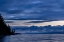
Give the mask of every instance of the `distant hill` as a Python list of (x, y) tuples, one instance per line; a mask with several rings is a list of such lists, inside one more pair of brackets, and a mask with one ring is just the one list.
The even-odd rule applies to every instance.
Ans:
[(22, 34), (22, 32), (30, 34), (32, 33), (33, 34), (64, 34), (64, 26), (53, 26), (50, 25), (46, 26), (40, 26), (42, 27), (34, 26), (28, 27), (24, 26), (26, 27), (20, 26), (10, 27), (21, 32)]

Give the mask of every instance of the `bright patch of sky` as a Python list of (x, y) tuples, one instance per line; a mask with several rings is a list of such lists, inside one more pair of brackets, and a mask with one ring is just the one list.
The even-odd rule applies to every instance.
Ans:
[[(34, 26), (32, 25), (37, 26), (45, 26), (49, 25), (54, 26), (59, 26), (57, 25), (63, 26), (64, 25), (64, 21), (63, 20), (61, 21), (48, 21), (44, 22), (44, 20), (5, 20), (8, 26), (8, 24), (11, 26)], [(36, 22), (35, 23), (35, 21), (36, 21)]]

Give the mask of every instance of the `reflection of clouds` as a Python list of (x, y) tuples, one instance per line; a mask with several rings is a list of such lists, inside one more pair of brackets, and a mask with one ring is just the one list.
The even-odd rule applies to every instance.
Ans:
[(45, 20), (45, 22), (35, 23), (27, 23), (25, 22), (37, 21), (44, 21), (42, 20), (4, 20), (9, 22), (6, 24), (9, 24), (11, 26), (34, 26), (32, 25), (37, 26), (44, 26), (48, 25), (55, 26), (60, 25), (64, 25), (64, 21), (50, 21), (46, 22)]

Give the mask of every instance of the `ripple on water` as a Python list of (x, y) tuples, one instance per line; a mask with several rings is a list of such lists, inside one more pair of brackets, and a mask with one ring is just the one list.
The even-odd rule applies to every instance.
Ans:
[(23, 34), (19, 35), (15, 35), (7, 36), (3, 39), (4, 41), (2, 42), (64, 42), (64, 34)]

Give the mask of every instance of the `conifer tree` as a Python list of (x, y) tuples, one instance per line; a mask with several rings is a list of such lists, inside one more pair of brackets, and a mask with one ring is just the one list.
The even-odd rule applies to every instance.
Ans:
[(1, 15), (0, 13), (0, 35), (5, 35), (14, 34), (14, 32), (12, 33), (9, 25), (7, 26), (2, 16)]

